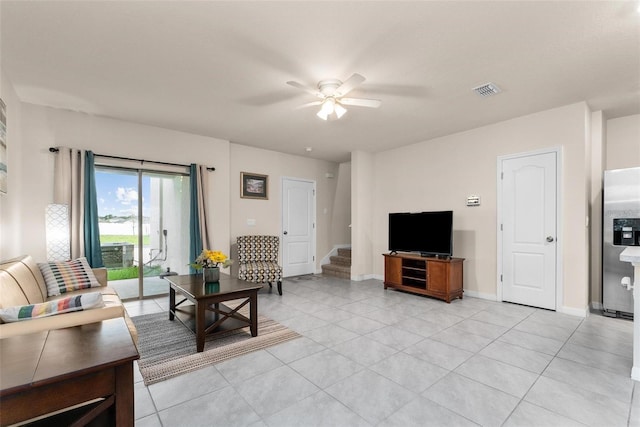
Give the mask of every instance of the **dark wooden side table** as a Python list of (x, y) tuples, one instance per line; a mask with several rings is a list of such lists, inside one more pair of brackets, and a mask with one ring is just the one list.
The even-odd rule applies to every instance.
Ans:
[[(219, 282), (206, 284), (201, 274), (180, 275), (164, 277), (170, 283), (169, 304), (169, 319), (173, 321), (176, 316), (182, 323), (196, 334), (196, 347), (198, 353), (204, 351), (205, 335), (243, 328), (249, 326), (253, 337), (257, 336), (258, 332), (257, 321), (257, 293), (264, 285), (229, 277), (221, 277)], [(245, 299), (240, 305), (233, 309), (226, 307), (220, 303), (236, 299)], [(238, 310), (249, 303), (249, 318), (239, 314)], [(176, 293), (181, 295), (185, 298), (176, 303)], [(193, 305), (181, 305), (188, 301)]]
[[(134, 426), (133, 361), (140, 358), (123, 317), (90, 324), (0, 339), (0, 425), (4, 426), (51, 414), (49, 425), (86, 425), (99, 415), (107, 412), (108, 424), (116, 426)], [(81, 404), (86, 404), (72, 413), (80, 418), (70, 422), (59, 411)], [(57, 417), (66, 421), (55, 421)]]

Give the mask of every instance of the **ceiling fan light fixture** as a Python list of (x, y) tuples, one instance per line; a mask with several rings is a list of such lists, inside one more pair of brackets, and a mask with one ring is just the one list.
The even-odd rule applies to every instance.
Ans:
[(321, 109), (326, 115), (330, 115), (334, 112), (336, 103), (334, 98), (330, 97), (329, 97), (324, 100), (322, 104)]
[(317, 116), (323, 120), (327, 120), (330, 115), (335, 113), (335, 114), (338, 119), (342, 117), (347, 111), (334, 97), (327, 97), (322, 103), (319, 112), (318, 110)]
[(291, 86), (308, 93), (320, 99), (312, 102), (309, 102), (298, 107), (296, 109), (320, 105), (320, 110), (316, 113), (319, 118), (326, 121), (331, 115), (335, 113), (336, 119), (340, 119), (347, 111), (344, 105), (351, 106), (374, 108), (378, 108), (381, 104), (381, 100), (358, 98), (351, 98), (345, 97), (348, 93), (365, 81), (365, 78), (359, 74), (355, 73), (344, 82), (337, 79), (321, 80), (318, 84), (317, 89), (312, 88), (300, 83), (293, 81), (287, 81), (286, 83)]
[(323, 111), (323, 109), (320, 109), (316, 115), (323, 120), (325, 120), (325, 122), (328, 118), (328, 114)]
[(335, 113), (338, 119), (342, 117), (347, 111), (348, 110), (341, 105), (341, 104), (336, 102), (335, 107), (334, 106)]

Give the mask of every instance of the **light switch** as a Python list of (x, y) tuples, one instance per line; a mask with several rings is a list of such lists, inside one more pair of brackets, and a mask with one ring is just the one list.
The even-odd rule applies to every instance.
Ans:
[(247, 219), (247, 225), (250, 226), (255, 226), (256, 224), (256, 220), (254, 219)]
[(467, 197), (466, 205), (469, 206), (479, 206), (480, 204), (480, 197), (476, 195), (472, 195)]

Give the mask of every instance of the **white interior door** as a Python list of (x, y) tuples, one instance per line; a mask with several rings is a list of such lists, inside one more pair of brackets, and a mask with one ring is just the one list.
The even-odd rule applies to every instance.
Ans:
[(283, 178), (282, 204), (283, 221), (282, 225), (283, 271), (284, 277), (315, 273), (315, 182), (288, 178)]
[(550, 152), (501, 160), (502, 240), (502, 300), (506, 301), (555, 310), (556, 306), (557, 204), (557, 153)]

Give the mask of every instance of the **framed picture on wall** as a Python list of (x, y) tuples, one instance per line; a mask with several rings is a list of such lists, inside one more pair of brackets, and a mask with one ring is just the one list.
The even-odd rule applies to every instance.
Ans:
[(6, 129), (7, 131), (6, 122), (6, 106), (4, 102), (0, 98), (0, 194), (7, 194), (7, 171), (8, 173), (7, 164), (7, 152)]
[(241, 198), (261, 199), (266, 200), (268, 199), (268, 175), (263, 175), (251, 173), (241, 172)]

